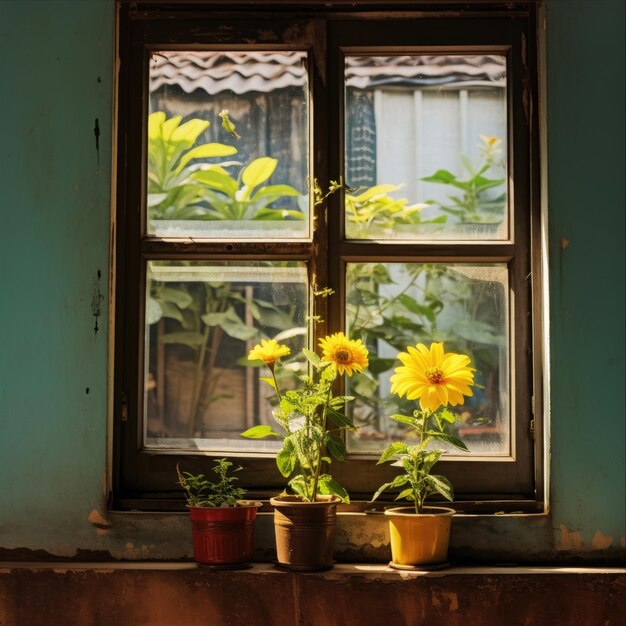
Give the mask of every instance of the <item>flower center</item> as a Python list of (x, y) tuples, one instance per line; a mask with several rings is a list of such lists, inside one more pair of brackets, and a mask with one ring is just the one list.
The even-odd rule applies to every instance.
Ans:
[(335, 361), (341, 364), (347, 364), (351, 362), (351, 353), (349, 350), (340, 348), (336, 350), (334, 355)]
[(439, 367), (427, 368), (424, 373), (426, 377), (431, 384), (438, 384), (442, 382), (444, 377), (443, 371)]

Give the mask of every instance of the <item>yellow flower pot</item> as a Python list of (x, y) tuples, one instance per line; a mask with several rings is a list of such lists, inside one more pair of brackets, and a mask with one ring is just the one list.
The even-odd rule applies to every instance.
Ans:
[(447, 558), (451, 521), (455, 511), (445, 507), (424, 507), (422, 514), (416, 514), (414, 507), (400, 507), (387, 510), (385, 514), (389, 517), (389, 522), (392, 556), (392, 565), (403, 566), (437, 565), (445, 562)]

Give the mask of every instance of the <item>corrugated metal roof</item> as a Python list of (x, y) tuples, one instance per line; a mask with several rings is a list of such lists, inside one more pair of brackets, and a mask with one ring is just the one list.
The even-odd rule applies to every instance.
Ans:
[[(199, 89), (211, 94), (229, 91), (239, 95), (248, 92), (267, 92), (287, 87), (303, 87), (306, 83), (306, 52), (271, 52), (165, 51), (153, 53), (150, 69), (150, 88), (152, 92), (164, 85), (177, 85), (188, 94)], [(346, 82), (348, 86), (360, 89), (366, 89), (386, 85), (414, 85), (425, 86), (451, 84), (487, 84), (505, 86), (506, 62), (504, 57), (499, 55), (413, 55), (379, 56), (364, 55), (346, 57)]]
[(199, 88), (212, 95), (227, 90), (239, 94), (252, 91), (266, 92), (291, 86), (303, 86), (306, 81), (305, 52), (177, 52), (168, 51), (155, 53), (152, 59), (150, 71), (150, 89), (155, 92), (161, 85), (178, 85), (188, 94)]
[(439, 55), (368, 56), (352, 56), (346, 58), (346, 82), (348, 86), (363, 89), (371, 88), (383, 85), (418, 85), (423, 86), (456, 83), (482, 83), (504, 85), (506, 74), (506, 62), (504, 57), (500, 56), (477, 55), (473, 56)]

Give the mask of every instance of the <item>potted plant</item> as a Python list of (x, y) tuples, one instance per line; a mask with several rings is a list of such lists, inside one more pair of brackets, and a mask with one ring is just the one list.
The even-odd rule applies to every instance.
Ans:
[(446, 425), (455, 423), (456, 415), (447, 406), (463, 405), (464, 396), (471, 396), (474, 383), (474, 372), (468, 356), (454, 353), (445, 353), (443, 343), (432, 343), (429, 349), (423, 344), (408, 347), (406, 352), (399, 353), (398, 358), (402, 363), (391, 378), (391, 392), (411, 400), (420, 400), (420, 408), (410, 416), (395, 414), (391, 418), (410, 427), (418, 443), (414, 445), (399, 441), (389, 444), (380, 457), (378, 464), (397, 459), (395, 463), (404, 470), (390, 482), (383, 484), (372, 497), (374, 501), (387, 488), (403, 488), (396, 498), (413, 502), (412, 506), (388, 509), (392, 556), (391, 567), (402, 568), (420, 566), (434, 566), (444, 563), (447, 557), (451, 520), (454, 510), (446, 507), (425, 506), (424, 502), (429, 495), (437, 494), (449, 501), (454, 499), (453, 487), (445, 476), (431, 473), (434, 467), (444, 453), (443, 449), (430, 446), (432, 442), (446, 443), (467, 452), (467, 447), (460, 439), (446, 431)]
[(346, 396), (334, 396), (332, 388), (337, 377), (363, 371), (368, 364), (368, 351), (360, 340), (350, 340), (342, 332), (320, 339), (321, 357), (307, 349), (302, 350), (309, 364), (309, 372), (300, 377), (300, 388), (280, 391), (276, 375), (276, 366), (280, 359), (290, 354), (290, 349), (274, 340), (264, 340), (252, 349), (249, 355), (250, 361), (262, 361), (271, 372), (271, 377), (263, 378), (275, 391), (279, 403), (273, 414), (282, 431), (277, 433), (270, 425), (259, 425), (245, 431), (242, 436), (253, 438), (272, 436), (282, 439), (282, 445), (275, 458), (279, 471), (288, 481), (291, 494), (284, 493), (270, 500), (275, 509), (274, 514), (278, 567), (295, 571), (322, 571), (333, 567), (332, 557), (336, 509), (338, 502), (349, 502), (349, 495), (328, 472), (322, 472), (322, 464), (330, 464), (332, 459), (341, 462), (345, 456), (345, 445), (338, 435), (340, 431), (354, 428), (351, 420), (343, 411), (345, 404), (354, 398)]
[(247, 490), (236, 486), (237, 478), (230, 473), (242, 468), (230, 469), (234, 465), (225, 458), (215, 459), (213, 471), (217, 476), (217, 482), (210, 482), (203, 474), (195, 475), (177, 470), (179, 482), (185, 492), (192, 524), (192, 533), (195, 559), (200, 565), (217, 569), (237, 569), (249, 567), (253, 552), (253, 540), (254, 522), (260, 502), (242, 500)]

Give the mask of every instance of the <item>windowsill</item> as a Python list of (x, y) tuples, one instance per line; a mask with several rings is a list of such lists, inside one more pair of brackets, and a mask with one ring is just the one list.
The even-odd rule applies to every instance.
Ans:
[[(454, 563), (498, 563), (549, 562), (555, 558), (552, 552), (552, 530), (547, 513), (534, 514), (457, 514), (453, 520), (450, 544), (450, 561)], [(110, 511), (106, 516), (108, 527), (97, 530), (110, 546), (110, 558), (117, 560), (191, 560), (193, 556), (189, 515), (185, 512), (176, 513), (118, 512)], [(388, 520), (383, 514), (338, 513), (335, 537), (335, 560), (341, 563), (388, 563), (390, 559), (390, 546)], [(274, 559), (275, 539), (272, 513), (258, 513), (255, 525), (255, 562), (269, 563)]]
[[(489, 576), (512, 575), (582, 575), (586, 574), (607, 575), (626, 574), (626, 568), (612, 567), (530, 566), (454, 566), (435, 571), (399, 571), (383, 564), (338, 563), (330, 570), (323, 572), (301, 573), (297, 575), (315, 576), (327, 578), (342, 576), (355, 576), (372, 579), (407, 580), (418, 578), (439, 578), (448, 576), (479, 575)], [(57, 573), (91, 570), (100, 571), (134, 570), (155, 571), (182, 571), (197, 570), (218, 575), (225, 573), (201, 567), (195, 563), (163, 562), (131, 562), (117, 563), (60, 561), (58, 562), (0, 562), (0, 574), (7, 573), (13, 570), (53, 570)], [(270, 575), (285, 576), (291, 573), (280, 570), (268, 563), (254, 563), (247, 569), (227, 571), (229, 575)]]

